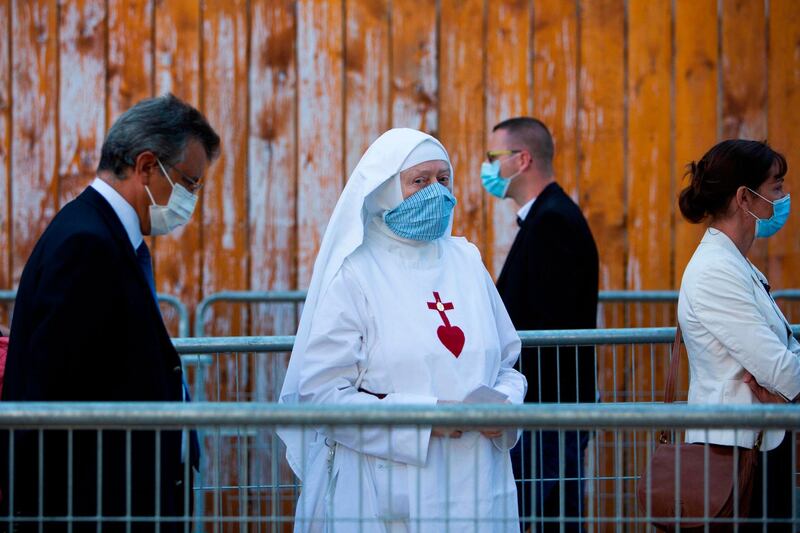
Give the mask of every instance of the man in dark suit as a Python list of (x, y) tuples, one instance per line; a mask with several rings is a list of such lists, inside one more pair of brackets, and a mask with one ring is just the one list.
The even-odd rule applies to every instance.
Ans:
[[(535, 118), (520, 117), (507, 120), (495, 126), (488, 140), (487, 162), (482, 166), (482, 180), (486, 190), (499, 198), (511, 198), (519, 208), (517, 219), (519, 230), (497, 281), (497, 288), (517, 330), (572, 329), (596, 328), (598, 289), (598, 252), (589, 227), (579, 208), (554, 180), (552, 163), (554, 152), (553, 140), (546, 126)], [(534, 516), (541, 518), (537, 530), (558, 530), (561, 522), (557, 517), (580, 517), (582, 513), (584, 453), (590, 437), (587, 432), (550, 432), (524, 433), (521, 441), (511, 453), (516, 479), (538, 480), (519, 484), (518, 491), (523, 530), (532, 524), (524, 518)], [(527, 402), (596, 402), (595, 356), (592, 347), (579, 348), (524, 349), (520, 359), (520, 369), (528, 380)], [(565, 521), (567, 531), (578, 531), (582, 529), (577, 521)], [(558, 482), (559, 476), (567, 480), (562, 486)]]
[[(189, 220), (204, 174), (219, 152), (219, 138), (200, 112), (171, 95), (141, 101), (117, 119), (104, 141), (96, 178), (86, 190), (60, 210), (38, 241), (22, 273), (15, 304), (2, 401), (181, 401), (187, 399), (180, 359), (171, 342), (157, 304), (150, 255), (143, 236), (164, 234)], [(162, 519), (161, 531), (183, 530), (183, 519), (190, 511), (186, 504), (191, 501), (190, 463), (196, 468), (199, 451), (196, 440), (179, 431), (162, 431), (158, 442), (154, 431), (48, 431), (44, 432), (16, 430), (13, 435), (13, 472), (8, 471), (8, 433), (0, 436), (0, 486), (4, 496), (0, 512), (0, 520), (7, 516), (12, 489), (16, 531), (38, 530), (39, 517), (75, 517), (72, 531), (122, 530), (153, 531), (153, 516), (178, 518)], [(66, 523), (50, 519), (42, 522), (45, 531), (67, 531)], [(91, 520), (98, 515), (116, 520)], [(118, 517), (132, 515), (130, 522)]]

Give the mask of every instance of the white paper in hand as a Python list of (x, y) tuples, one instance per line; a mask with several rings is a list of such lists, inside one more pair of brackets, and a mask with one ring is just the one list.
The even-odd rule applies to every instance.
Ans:
[[(481, 385), (469, 393), (463, 400), (463, 404), (483, 404), (504, 403), (508, 400), (508, 396), (488, 386)], [(518, 429), (510, 428), (505, 430), (501, 436), (491, 439), (500, 450), (505, 452), (514, 446), (519, 436)]]
[(508, 400), (508, 396), (492, 388), (485, 385), (481, 385), (467, 394), (467, 396), (463, 399), (463, 403), (474, 404), (481, 404), (504, 403)]

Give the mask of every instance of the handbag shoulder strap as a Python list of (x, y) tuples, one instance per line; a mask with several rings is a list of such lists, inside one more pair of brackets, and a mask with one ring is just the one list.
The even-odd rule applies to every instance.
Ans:
[[(670, 366), (666, 381), (664, 397), (664, 403), (673, 403), (675, 400), (675, 391), (678, 371), (680, 364), (680, 347), (682, 340), (682, 335), (679, 322), (676, 328), (676, 332), (671, 353)], [(761, 446), (764, 433), (762, 429), (757, 435), (755, 441), (754, 448), (757, 452)], [(659, 436), (659, 442), (665, 445), (668, 441), (667, 434), (667, 430), (661, 430)]]
[[(682, 338), (680, 324), (678, 323), (671, 353), (670, 364), (665, 387), (664, 398), (664, 403), (673, 403), (675, 399), (675, 391), (680, 360), (680, 347)], [(668, 443), (667, 430), (661, 430), (659, 434), (659, 442), (663, 444)]]
[(664, 401), (666, 403), (673, 403), (675, 400), (675, 392), (678, 372), (680, 364), (680, 347), (682, 339), (680, 324), (678, 324), (676, 328), (676, 333), (672, 348), (669, 371), (667, 377), (665, 388)]

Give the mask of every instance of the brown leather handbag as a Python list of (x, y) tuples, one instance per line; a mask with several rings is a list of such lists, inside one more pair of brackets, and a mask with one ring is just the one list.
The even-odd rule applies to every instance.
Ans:
[[(755, 471), (758, 458), (758, 451), (763, 433), (759, 433), (753, 449), (709, 444), (669, 443), (667, 431), (660, 431), (659, 442), (651, 458), (647, 471), (640, 479), (637, 489), (637, 498), (640, 511), (650, 518), (651, 524), (662, 531), (683, 531), (702, 530), (708, 523), (711, 531), (732, 531), (731, 521), (717, 521), (713, 519), (729, 519), (735, 516), (741, 518), (748, 517)], [(673, 403), (680, 355), (681, 331), (678, 325), (676, 333), (665, 390), (665, 403)], [(676, 493), (679, 489), (677, 494), (679, 509), (676, 509)], [(648, 494), (650, 507), (648, 511)]]

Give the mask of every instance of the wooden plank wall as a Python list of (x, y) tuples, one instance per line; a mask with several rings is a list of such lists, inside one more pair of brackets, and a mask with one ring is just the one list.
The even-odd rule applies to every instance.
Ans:
[[(800, 157), (800, 1), (785, 0), (0, 0), (0, 289), (14, 288), (34, 243), (58, 209), (92, 180), (104, 133), (120, 113), (142, 98), (170, 91), (203, 110), (224, 139), (222, 157), (211, 169), (194, 221), (169, 236), (151, 239), (159, 290), (179, 297), (191, 310), (206, 295), (223, 289), (305, 289), (329, 215), (349, 174), (370, 142), (389, 127), (408, 126), (439, 136), (452, 155), (457, 199), (455, 230), (478, 244), (490, 271), (497, 275), (516, 231), (513, 205), (485, 195), (478, 177), (487, 134), (495, 123), (512, 115), (533, 114), (549, 125), (556, 141), (556, 178), (585, 211), (601, 251), (601, 289), (676, 289), (702, 229), (682, 221), (675, 202), (687, 164), (723, 137), (766, 138), (789, 160), (788, 188), (794, 190)], [(650, 351), (599, 350), (603, 395), (619, 399), (648, 399), (652, 374), (660, 385), (664, 373)], [(205, 331), (217, 334), (293, 334), (298, 315), (295, 307), (216, 305), (207, 321)], [(286, 356), (241, 363), (235, 357), (215, 369), (214, 387), (245, 399), (274, 399)], [(776, 288), (800, 287), (800, 215), (792, 216), (787, 229), (756, 247), (752, 256)], [(606, 308), (601, 326), (673, 324), (674, 308)], [(605, 463), (596, 467), (608, 475), (621, 465)], [(165, 313), (174, 330), (176, 316)]]
[[(587, 214), (601, 251), (601, 286), (605, 289), (675, 289), (700, 232), (682, 221), (674, 202), (686, 164), (722, 137), (767, 138), (794, 163), (800, 136), (795, 120), (799, 66), (796, 25), (800, 4), (791, 1), (453, 0), (220, 1), (204, 0), (3, 0), (0, 9), (0, 287), (14, 288), (31, 248), (54, 213), (91, 181), (104, 131), (123, 110), (142, 97), (171, 91), (203, 109), (221, 133), (224, 145), (222, 159), (212, 168), (196, 220), (184, 229), (153, 243), (159, 290), (177, 295), (190, 307), (214, 290), (302, 288), (307, 285), (326, 222), (345, 180), (369, 142), (390, 126), (412, 126), (434, 133), (448, 146), (455, 166), (458, 202), (455, 229), (480, 245), (489, 270), (497, 274), (514, 235), (513, 205), (486, 196), (477, 177), (486, 134), (499, 119), (531, 113), (551, 125), (557, 144), (556, 176)], [(800, 286), (800, 245), (790, 231), (760, 245), (752, 254), (778, 288)], [(269, 330), (273, 314), (221, 306), (207, 327), (219, 334)], [(632, 310), (635, 323), (650, 323), (648, 310)], [(291, 313), (278, 320), (290, 331), (294, 320)]]

